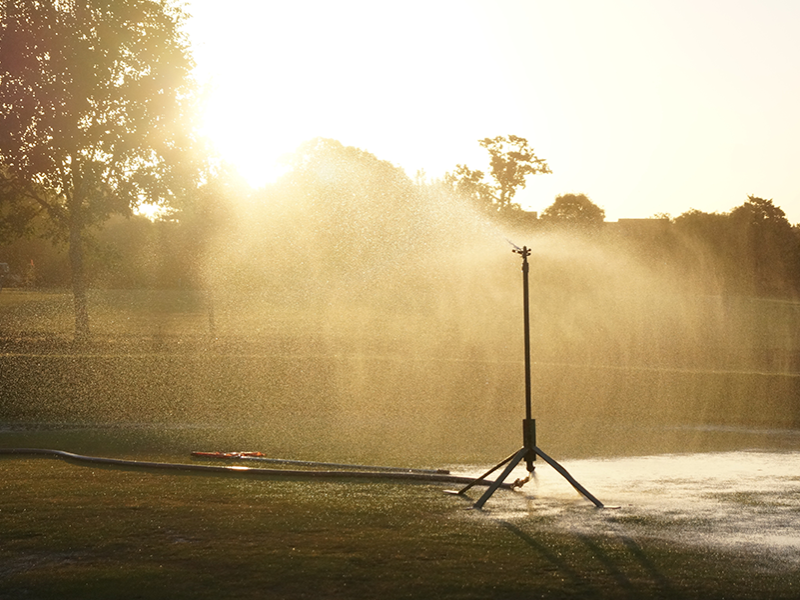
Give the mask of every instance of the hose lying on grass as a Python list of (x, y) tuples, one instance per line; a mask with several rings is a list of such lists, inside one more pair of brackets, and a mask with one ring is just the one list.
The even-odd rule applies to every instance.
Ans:
[(312, 461), (306, 461), (271, 458), (267, 457), (260, 452), (244, 452), (240, 451), (230, 452), (216, 452), (193, 451), (191, 455), (197, 458), (224, 460), (257, 461), (274, 464), (310, 467), (328, 467), (338, 469), (342, 469), (379, 472), (380, 471), (435, 474), (449, 474), (450, 471), (442, 469), (423, 469), (381, 466), (348, 464)]
[[(59, 450), (35, 448), (0, 448), (0, 455), (45, 455), (82, 463), (97, 464), (136, 469), (154, 469), (223, 474), (234, 476), (289, 478), (350, 479), (387, 480), (417, 482), (451, 483), (460, 484), (490, 485), (494, 482), (463, 476), (458, 476), (447, 474), (410, 472), (401, 470), (376, 472), (359, 470), (321, 470), (299, 469), (277, 469), (255, 468), (240, 466), (223, 466), (128, 460), (81, 455)], [(513, 484), (501, 484), (504, 489), (513, 489)]]

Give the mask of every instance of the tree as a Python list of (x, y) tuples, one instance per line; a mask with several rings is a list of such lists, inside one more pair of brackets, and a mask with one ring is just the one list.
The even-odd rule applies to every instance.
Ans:
[(479, 209), (486, 211), (496, 211), (491, 186), (484, 181), (484, 172), (477, 170), (473, 170), (466, 166), (458, 164), (453, 172), (446, 173), (444, 178), (445, 184), (455, 192), (459, 197), (463, 198)]
[[(203, 184), (186, 197), (179, 211), (162, 220), (171, 221), (177, 231), (166, 240), (170, 247), (173, 268), (172, 279), (178, 279), (193, 287), (209, 290), (220, 283), (222, 274), (225, 270), (225, 261), (218, 255), (221, 248), (235, 254), (244, 243), (240, 238), (243, 223), (237, 222), (237, 213), (244, 219), (253, 219), (252, 211), (245, 209), (236, 211), (246, 206), (253, 190), (232, 167), (226, 164), (222, 164), (208, 173)], [(169, 227), (170, 223), (162, 222), (162, 226)]]
[(772, 232), (777, 235), (785, 234), (791, 230), (791, 225), (786, 218), (784, 211), (779, 207), (774, 205), (772, 200), (749, 195), (748, 200), (742, 205), (733, 209), (730, 214), (732, 218), (739, 226), (752, 229), (763, 233)]
[(518, 204), (512, 201), (518, 190), (525, 188), (527, 176), (541, 173), (546, 174), (552, 172), (544, 159), (539, 159), (525, 138), (510, 135), (482, 139), (478, 143), (490, 153), (490, 177), (488, 182), (483, 171), (472, 170), (464, 165), (457, 165), (455, 171), (445, 175), (445, 182), (459, 194), (472, 199), (476, 204), (486, 211), (503, 215), (513, 211), (521, 210)]
[(302, 226), (306, 233), (298, 232), (300, 237), (307, 236), (337, 263), (354, 265), (384, 256), (387, 251), (398, 251), (414, 238), (419, 220), (418, 190), (403, 170), (367, 152), (331, 139), (317, 138), (301, 145), (291, 158), (291, 169), (280, 181), (280, 189), (289, 191), (293, 198), (292, 214), (302, 214)]
[(740, 294), (752, 294), (770, 296), (795, 294), (800, 286), (800, 242), (797, 232), (787, 220), (783, 211), (769, 200), (750, 195), (746, 202), (727, 213), (705, 213), (693, 209), (677, 217), (675, 221), (680, 263), (685, 274), (695, 274), (695, 281), (713, 293), (724, 291)]
[(800, 261), (798, 256), (800, 249), (796, 235), (783, 210), (773, 204), (772, 200), (749, 195), (747, 201), (742, 205), (733, 209), (730, 213), (732, 232), (731, 244), (737, 244), (740, 254), (738, 261), (739, 265), (748, 269), (753, 292), (763, 295), (781, 294), (796, 290)]
[(181, 29), (187, 15), (170, 0), (0, 0), (0, 190), (1, 214), (46, 215), (68, 245), (75, 314), (75, 338), (80, 341), (90, 335), (84, 267), (84, 236), (89, 225), (102, 222), (114, 213), (128, 214), (141, 202), (168, 203), (195, 175), (198, 166), (188, 159), (193, 145), (195, 86), (190, 74), (193, 66), (187, 37)]
[(541, 213), (541, 221), (547, 224), (564, 225), (593, 228), (599, 228), (605, 220), (605, 211), (594, 203), (584, 194), (566, 194), (557, 196), (554, 202)]

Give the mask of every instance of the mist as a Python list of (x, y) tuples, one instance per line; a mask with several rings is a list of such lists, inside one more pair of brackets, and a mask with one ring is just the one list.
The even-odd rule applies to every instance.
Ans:
[[(720, 435), (720, 428), (789, 428), (797, 425), (797, 303), (711, 292), (615, 235), (580, 230), (503, 226), (448, 193), (442, 186), (412, 182), (401, 170), (364, 152), (323, 140), (302, 148), (293, 170), (276, 184), (247, 196), (222, 192), (207, 195), (205, 233), (194, 235), (181, 272), (195, 286), (170, 290), (92, 290), (94, 345), (77, 351), (42, 345), (42, 353), (5, 354), (3, 386), (8, 415), (17, 420), (188, 428), (209, 443), (246, 444), (286, 455), (364, 460), (372, 456), (413, 462), (490, 460), (515, 448), (520, 437), (524, 395), (521, 261), (510, 243), (529, 246), (533, 405), (543, 445), (560, 456), (631, 454), (736, 445), (735, 434)], [(16, 333), (28, 330), (28, 343), (68, 328), (68, 306), (56, 294), (17, 316)]]

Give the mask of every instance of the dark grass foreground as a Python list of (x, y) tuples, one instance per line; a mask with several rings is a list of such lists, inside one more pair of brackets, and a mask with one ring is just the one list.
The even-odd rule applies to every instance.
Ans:
[(797, 598), (800, 578), (796, 573), (768, 573), (741, 556), (673, 545), (655, 539), (630, 537), (619, 529), (613, 534), (593, 536), (547, 532), (546, 522), (532, 510), (524, 519), (506, 520), (499, 514), (467, 510), (469, 502), (442, 493), (442, 487), (425, 484), (238, 480), (216, 476), (138, 472), (72, 465), (48, 458), (0, 457), (0, 598), (384, 598)]

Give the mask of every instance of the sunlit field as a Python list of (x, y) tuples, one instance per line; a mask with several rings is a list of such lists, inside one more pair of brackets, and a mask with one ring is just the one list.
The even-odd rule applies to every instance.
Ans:
[[(446, 484), (308, 480), (303, 478), (252, 479), (81, 464), (44, 457), (1, 456), (2, 597), (274, 597), (619, 598), (791, 598), (797, 596), (799, 549), (794, 539), (798, 507), (796, 410), (791, 392), (798, 376), (790, 369), (769, 372), (763, 355), (726, 369), (611, 364), (565, 355), (534, 362), (534, 408), (540, 444), (609, 508), (598, 510), (543, 462), (521, 491), (498, 490), (482, 511), (469, 508), (478, 495), (473, 489), (464, 497), (445, 495)], [(497, 327), (480, 346), (449, 322), (408, 311), (321, 311), (318, 315), (258, 296), (230, 298), (221, 293), (92, 291), (93, 340), (79, 345), (70, 341), (70, 297), (66, 294), (4, 290), (0, 296), (3, 340), (1, 448), (53, 448), (86, 455), (193, 464), (193, 450), (257, 450), (281, 458), (431, 468), (475, 476), (521, 446), (522, 370), (515, 319), (491, 314)], [(738, 308), (778, 330), (793, 319), (794, 305), (759, 303)]]
[(719, 13), (672, 3), (646, 10), (645, 3), (438, 2), (422, 4), (176, 0), (78, 0), (0, 3), (0, 599), (414, 598), (459, 599), (601, 598), (800, 599), (800, 225), (796, 225), (795, 124), (795, 11), (745, 2)]

